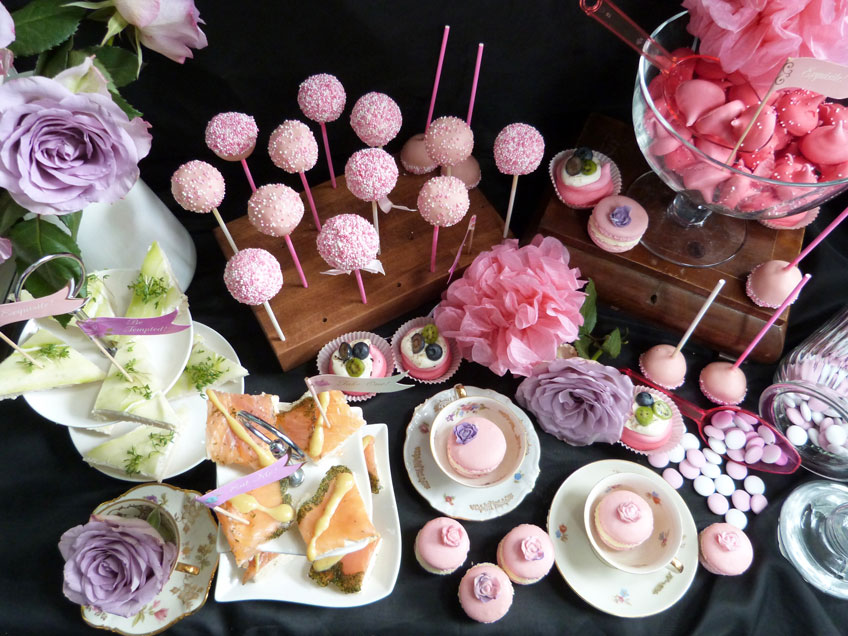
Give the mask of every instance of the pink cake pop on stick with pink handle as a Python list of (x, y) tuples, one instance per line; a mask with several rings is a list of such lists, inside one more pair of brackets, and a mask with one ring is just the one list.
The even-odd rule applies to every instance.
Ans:
[(714, 362), (705, 366), (700, 375), (699, 382), (702, 393), (712, 402), (722, 405), (735, 405), (741, 403), (747, 391), (747, 381), (744, 373), (739, 367), (774, 323), (781, 314), (794, 300), (812, 276), (807, 273), (798, 283), (734, 363), (724, 362)]
[(378, 201), (383, 201), (396, 185), (398, 176), (398, 169), (393, 157), (385, 151), (379, 148), (369, 148), (355, 152), (348, 160), (345, 167), (346, 184), (351, 193), (359, 199), (371, 203), (374, 229), (379, 237)]
[(468, 193), (464, 183), (459, 178), (448, 176), (438, 176), (430, 179), (422, 187), (419, 193), (417, 201), (419, 212), (423, 218), (434, 226), (433, 233), (430, 267), (430, 272), (435, 272), (436, 253), (439, 227), (448, 227), (460, 222), (470, 208), (470, 202)]
[(685, 358), (681, 351), (699, 323), (724, 285), (726, 280), (720, 278), (692, 321), (676, 347), (665, 344), (655, 345), (641, 355), (639, 359), (640, 370), (644, 376), (658, 385), (668, 390), (678, 389), (684, 383), (687, 367)]
[(394, 100), (386, 94), (377, 92), (368, 92), (357, 100), (351, 112), (350, 119), (351, 127), (362, 142), (371, 147), (383, 147), (396, 137), (402, 125), (402, 116), (400, 108)]
[(848, 215), (847, 207), (803, 250), (790, 262), (779, 260), (767, 261), (759, 265), (749, 274), (746, 284), (746, 293), (757, 306), (774, 308), (780, 305), (788, 296), (793, 288), (801, 278), (801, 273), (797, 266), (800, 261), (804, 258), (838, 226)]
[(474, 135), (467, 123), (457, 117), (446, 116), (434, 120), (425, 134), (425, 147), (429, 157), (439, 165), (447, 168), (447, 176), (451, 176), (451, 168), (465, 160), (471, 155), (474, 144)]
[(327, 220), (317, 238), (316, 244), (320, 255), (334, 270), (327, 272), (331, 274), (354, 273), (363, 304), (368, 304), (361, 276), (360, 269), (367, 268), (368, 270), (382, 273), (382, 267), (376, 259), (379, 246), (379, 238), (375, 229), (367, 220), (357, 214), (341, 214)]
[(316, 227), (320, 232), (321, 226), (310, 188), (305, 176), (305, 171), (311, 169), (316, 164), (318, 155), (318, 146), (312, 131), (302, 122), (295, 120), (286, 120), (275, 129), (269, 140), (268, 152), (273, 163), (278, 167), (291, 174), (299, 173), (306, 194)]
[(248, 202), (248, 219), (255, 228), (264, 234), (284, 238), (304, 289), (308, 287), (307, 282), (290, 236), (302, 219), (304, 210), (302, 199), (294, 189), (282, 184), (268, 184), (260, 187), (252, 194)]
[(233, 252), (239, 252), (217, 208), (221, 203), (225, 194), (225, 184), (223, 176), (214, 166), (203, 161), (193, 160), (179, 167), (171, 177), (171, 190), (175, 200), (185, 210), (197, 213), (207, 213), (212, 212)]
[(311, 120), (318, 122), (320, 126), (331, 180), (332, 187), (336, 189), (336, 182), (325, 123), (334, 121), (340, 117), (346, 102), (346, 95), (342, 84), (335, 76), (328, 74), (317, 74), (309, 77), (301, 83), (298, 91), (297, 100), (300, 107), (305, 116)]
[(205, 132), (205, 138), (206, 144), (218, 157), (227, 161), (240, 161), (252, 191), (257, 190), (246, 161), (254, 150), (258, 134), (258, 128), (253, 117), (246, 114), (235, 112), (218, 113), (208, 122)]
[(542, 159), (544, 152), (544, 139), (537, 129), (527, 124), (519, 123), (513, 123), (501, 130), (495, 140), (493, 151), (496, 165), (499, 171), (505, 174), (513, 175), (513, 178), (504, 228), (503, 238), (507, 238), (509, 231), (509, 226), (514, 203), (517, 184), (519, 176), (529, 174), (537, 169)]
[[(470, 154), (466, 159), (453, 166), (443, 166), (439, 174), (459, 177), (465, 184), (467, 189), (473, 189), (478, 185), (481, 179), (481, 173), (479, 162)], [(475, 101), (481, 64), (484, 44), (479, 42), (472, 83), (466, 122), (470, 128)]]
[(281, 289), (283, 282), (283, 275), (278, 261), (272, 254), (265, 250), (258, 248), (248, 248), (237, 253), (229, 259), (225, 268), (224, 281), (229, 292), (240, 303), (252, 305), (263, 305), (280, 340), (285, 342), (285, 337), (269, 302)]

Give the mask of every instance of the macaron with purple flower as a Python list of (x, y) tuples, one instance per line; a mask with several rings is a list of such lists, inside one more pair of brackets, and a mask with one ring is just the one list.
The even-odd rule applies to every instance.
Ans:
[(606, 251), (616, 253), (628, 251), (637, 245), (646, 231), (648, 224), (648, 215), (644, 208), (633, 199), (619, 195), (605, 197), (595, 206), (589, 219), (588, 226), (589, 237), (600, 248)]

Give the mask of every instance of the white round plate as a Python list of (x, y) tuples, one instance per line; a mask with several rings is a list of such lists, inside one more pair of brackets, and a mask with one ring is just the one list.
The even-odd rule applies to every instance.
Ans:
[(438, 468), (430, 450), (429, 431), (437, 413), (457, 397), (453, 388), (444, 390), (436, 394), (417, 407), (407, 428), (404, 446), (404, 462), (412, 484), (434, 509), (448, 516), (464, 520), (481, 521), (499, 517), (515, 509), (532, 489), (539, 474), (540, 445), (538, 437), (528, 416), (508, 398), (492, 390), (465, 386), (468, 397), (481, 396), (493, 399), (510, 408), (526, 430), (526, 454), (518, 470), (512, 478), (498, 485), (486, 488), (477, 488), (460, 485), (449, 478)]
[(174, 571), (160, 593), (134, 616), (124, 617), (106, 613), (87, 606), (81, 608), (83, 620), (93, 627), (132, 636), (144, 636), (158, 633), (169, 628), (176, 622), (197, 611), (205, 604), (218, 561), (215, 546), (217, 526), (209, 509), (193, 499), (199, 492), (180, 489), (170, 485), (153, 483), (136, 486), (115, 499), (100, 504), (95, 512), (114, 502), (129, 498), (140, 498), (152, 500), (161, 505), (175, 518), (180, 532), (181, 545), (180, 562), (200, 567), (200, 572), (195, 575)]
[(682, 538), (678, 558), (683, 564), (683, 573), (677, 573), (667, 569), (647, 574), (632, 574), (618, 570), (602, 562), (592, 549), (585, 529), (583, 515), (585, 501), (592, 488), (602, 479), (615, 473), (635, 473), (651, 478), (659, 478), (655, 472), (636, 463), (620, 460), (602, 460), (581, 467), (565, 480), (554, 497), (548, 516), (548, 532), (555, 546), (555, 561), (560, 572), (567, 583), (583, 600), (600, 610), (619, 617), (634, 618), (652, 615), (664, 611), (676, 603), (685, 593), (693, 581), (698, 565), (698, 537), (694, 519), (682, 498), (675, 492), (670, 493), (672, 502), (678, 509), (682, 524)]
[[(86, 429), (105, 426), (112, 422), (93, 419), (90, 413), (101, 386), (100, 382), (28, 393), (23, 396), (31, 408), (46, 419), (61, 425)], [(150, 354), (150, 361), (165, 393), (171, 388), (182, 372), (190, 354), (193, 340), (193, 331), (191, 327), (176, 333), (146, 337), (145, 343)], [(48, 318), (28, 321), (22, 331), (19, 342), (33, 334), (39, 326), (57, 335), (104, 370), (108, 369), (110, 364), (93, 343), (76, 327), (63, 328), (54, 320)], [(114, 269), (95, 272), (104, 278), (105, 287), (111, 292), (117, 316), (123, 315), (131, 300), (131, 293), (128, 287), (137, 277), (139, 270), (123, 269)], [(183, 303), (174, 324), (192, 324), (187, 303)]]
[[(167, 472), (162, 479), (168, 479), (187, 471), (206, 459), (205, 432), (207, 413), (206, 401), (199, 393), (173, 400), (172, 405), (183, 421), (183, 426), (168, 463)], [(97, 429), (89, 430), (78, 428), (69, 428), (70, 437), (78, 452), (82, 455), (107, 440), (124, 434), (138, 426), (137, 422), (123, 421), (116, 423), (106, 436)], [(239, 362), (237, 354), (227, 341), (217, 332), (202, 323), (194, 322), (193, 326), (196, 333), (202, 336), (208, 348), (213, 352)], [(106, 467), (92, 466), (101, 472), (117, 479), (136, 482), (149, 481), (146, 477), (128, 475), (123, 471)], [(244, 378), (239, 378), (221, 386), (219, 390), (232, 393), (244, 393)]]

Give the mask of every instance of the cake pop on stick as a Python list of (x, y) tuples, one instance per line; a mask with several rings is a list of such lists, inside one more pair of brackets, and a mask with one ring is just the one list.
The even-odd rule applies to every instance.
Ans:
[(512, 183), (504, 228), (503, 238), (507, 239), (519, 175), (526, 175), (536, 170), (541, 162), (544, 152), (544, 139), (537, 129), (527, 124), (519, 123), (513, 123), (502, 129), (496, 138), (493, 149), (496, 166), (501, 173), (513, 175)]
[(642, 354), (639, 359), (639, 367), (644, 376), (665, 389), (672, 390), (679, 388), (684, 382), (687, 368), (686, 361), (681, 351), (699, 323), (725, 284), (725, 279), (720, 279), (716, 284), (685, 332), (675, 348), (667, 344), (655, 345)]
[(301, 83), (298, 92), (297, 100), (300, 107), (305, 116), (314, 121), (318, 122), (321, 128), (324, 147), (327, 158), (332, 187), (336, 189), (336, 182), (325, 123), (335, 121), (340, 116), (345, 106), (346, 96), (342, 83), (334, 76), (329, 74), (317, 74), (309, 77)]
[(712, 402), (722, 405), (732, 405), (739, 404), (744, 398), (747, 391), (747, 381), (744, 373), (739, 367), (781, 314), (794, 300), (812, 276), (807, 273), (798, 283), (734, 363), (724, 362), (714, 362), (707, 365), (700, 374), (699, 382), (702, 393)]
[(425, 134), (425, 146), (428, 156), (439, 165), (447, 168), (447, 176), (451, 176), (451, 168), (471, 156), (474, 144), (474, 138), (473, 133), (467, 123), (457, 117), (445, 116), (433, 121)]
[(237, 252), (227, 263), (224, 273), (224, 282), (231, 295), (240, 303), (252, 305), (263, 305), (280, 340), (285, 342), (285, 337), (274, 313), (268, 301), (279, 292), (283, 284), (283, 275), (278, 261), (272, 254), (265, 250), (258, 248), (250, 248)]
[[(440, 174), (445, 175), (454, 176), (461, 179), (469, 190), (476, 188), (481, 179), (481, 172), (479, 163), (471, 154), (467, 158), (453, 166), (442, 166)], [(481, 42), (478, 46), (478, 50), (473, 77), (466, 122), (470, 128), (477, 88), (482, 56), (484, 46)]]
[(370, 202), (372, 206), (373, 224), (378, 237), (378, 254), (379, 252), (379, 223), (377, 202), (387, 197), (397, 183), (398, 171), (394, 158), (384, 150), (377, 148), (368, 148), (355, 152), (348, 160), (345, 167), (346, 184), (351, 193), (359, 199), (365, 201)]
[(299, 173), (316, 227), (320, 232), (321, 226), (310, 188), (305, 176), (305, 171), (311, 169), (317, 163), (318, 151), (317, 142), (311, 130), (302, 122), (295, 120), (286, 120), (276, 128), (269, 139), (268, 152), (273, 163), (278, 167), (291, 174)]
[(203, 161), (193, 160), (179, 167), (172, 176), (171, 183), (172, 194), (179, 205), (186, 210), (197, 213), (207, 213), (212, 212), (233, 252), (239, 251), (217, 208), (221, 203), (225, 194), (225, 184), (223, 176), (214, 166)]
[(367, 220), (355, 214), (341, 214), (327, 220), (317, 238), (316, 243), (319, 254), (333, 269), (326, 274), (347, 274), (354, 273), (363, 304), (368, 304), (360, 273), (361, 269), (382, 273), (382, 266), (376, 259), (379, 247), (379, 238), (375, 229)]
[(435, 272), (436, 253), (439, 227), (448, 227), (456, 224), (464, 217), (470, 206), (470, 202), (467, 190), (464, 183), (459, 178), (448, 176), (437, 176), (427, 181), (422, 187), (418, 196), (418, 208), (421, 215), (425, 220), (433, 225), (433, 234), (430, 265), (430, 271)]
[(224, 112), (216, 115), (208, 122), (205, 132), (205, 138), (206, 144), (218, 157), (227, 161), (239, 161), (243, 168), (244, 172), (252, 191), (257, 190), (246, 161), (254, 150), (258, 134), (258, 128), (253, 117), (246, 114), (235, 112)]
[(797, 266), (801, 260), (805, 257), (835, 229), (848, 215), (847, 207), (814, 239), (790, 262), (779, 260), (766, 261), (755, 267), (749, 275), (746, 284), (746, 293), (757, 306), (773, 308), (779, 306), (787, 297), (793, 288), (801, 278), (801, 273)]
[(371, 147), (383, 147), (396, 137), (402, 125), (402, 116), (400, 108), (394, 100), (386, 94), (377, 92), (368, 92), (357, 100), (351, 112), (350, 119), (351, 127), (362, 142)]
[(307, 282), (290, 236), (302, 219), (304, 210), (302, 199), (292, 188), (282, 184), (268, 184), (260, 187), (252, 194), (248, 202), (248, 218), (251, 224), (264, 234), (284, 238), (302, 284), (304, 288), (308, 287)]

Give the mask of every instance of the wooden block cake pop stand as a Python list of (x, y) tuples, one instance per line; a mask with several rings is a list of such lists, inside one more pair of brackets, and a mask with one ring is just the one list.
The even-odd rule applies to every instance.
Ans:
[[(564, 205), (554, 194), (552, 187), (550, 197), (543, 211), (538, 231), (559, 238), (569, 248), (572, 264), (579, 268), (583, 276), (594, 279), (601, 301), (682, 334), (718, 280), (725, 277), (726, 285), (694, 333), (695, 338), (721, 352), (735, 356), (742, 352), (771, 316), (774, 310), (756, 307), (744, 293), (747, 274), (759, 263), (773, 259), (791, 261), (802, 249), (803, 230), (781, 231), (772, 230), (754, 221), (748, 222), (748, 236), (742, 251), (728, 262), (708, 269), (681, 267), (658, 258), (640, 245), (622, 254), (608, 253), (598, 248), (590, 239), (586, 229), (590, 210), (574, 210)], [(587, 121), (577, 143), (607, 154), (621, 169), (624, 195), (631, 183), (649, 169), (636, 143), (632, 127), (617, 120), (594, 114)], [(786, 333), (788, 309), (773, 325), (749, 357), (754, 361), (772, 363), (781, 357)]]
[[(254, 308), (254, 312), (283, 369), (287, 370), (314, 358), (322, 346), (334, 338), (350, 331), (372, 330), (392, 319), (439, 297), (446, 287), (448, 272), (465, 233), (471, 215), (478, 215), (470, 254), (466, 246), (453, 279), (457, 278), (479, 253), (502, 241), (503, 221), (478, 188), (470, 191), (470, 209), (464, 220), (452, 227), (440, 229), (435, 274), (429, 271), (432, 235), (432, 228), (418, 213), (395, 209), (379, 218), (382, 253), (380, 257), (386, 276), (362, 272), (368, 303), (362, 304), (354, 275), (331, 276), (320, 273), (331, 269), (317, 253), (316, 242), (317, 233), (307, 206), (302, 222), (291, 236), (309, 286), (306, 290), (302, 287), (290, 256), (283, 240), (260, 234), (245, 216), (226, 224), (240, 250), (253, 247), (266, 249), (278, 259), (283, 269), (284, 287), (270, 302), (287, 340), (280, 342), (262, 305)], [(328, 181), (311, 189), (321, 222), (340, 213), (356, 213), (372, 221), (371, 204), (356, 199), (347, 188), (344, 176), (337, 176), (337, 188), (333, 189)], [(401, 174), (390, 198), (393, 203), (415, 209), (419, 189), (433, 174), (419, 176)], [(232, 252), (220, 229), (215, 228), (216, 239), (228, 259)]]

